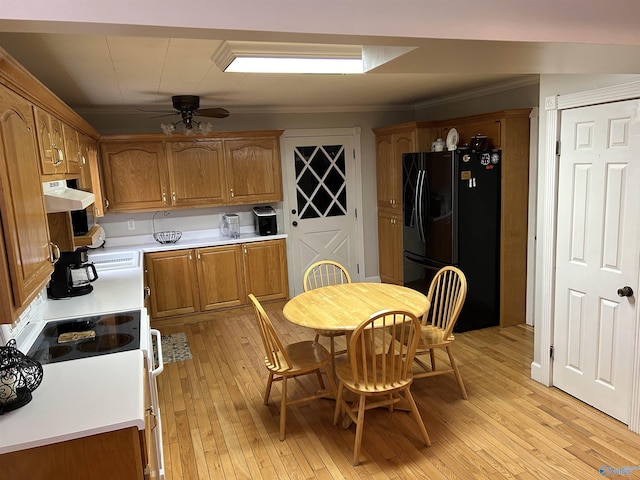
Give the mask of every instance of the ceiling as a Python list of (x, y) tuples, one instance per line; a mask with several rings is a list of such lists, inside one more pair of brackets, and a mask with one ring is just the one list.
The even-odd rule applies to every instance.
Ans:
[[(49, 23), (18, 19), (20, 12), (13, 18), (4, 11), (0, 20), (0, 45), (77, 112), (133, 112), (171, 109), (171, 95), (201, 95), (201, 107), (223, 107), (236, 112), (289, 110), (324, 111), (390, 108), (412, 108), (443, 96), (496, 84), (506, 86), (534, 81), (539, 74), (568, 73), (640, 73), (640, 36), (621, 22), (626, 17), (622, 11), (616, 18), (584, 18), (598, 26), (589, 37), (582, 28), (575, 28), (576, 16), (589, 11), (574, 13), (564, 32), (552, 24), (546, 31), (537, 30), (521, 16), (521, 25), (507, 33), (507, 24), (474, 22), (464, 18), (450, 24), (451, 30), (433, 28), (430, 35), (425, 27), (416, 35), (415, 24), (408, 16), (407, 29), (390, 30), (383, 36), (360, 31), (368, 26), (353, 23), (336, 27), (334, 33), (320, 32), (321, 24), (307, 23), (307, 33), (299, 26), (283, 31), (280, 25), (262, 31), (237, 29), (205, 28), (184, 28), (188, 22), (197, 23), (197, 19), (171, 18), (171, 23), (152, 18), (153, 26), (136, 24), (136, 12), (130, 9), (127, 20), (112, 18), (109, 24), (89, 24), (92, 15), (106, 12), (79, 12), (86, 16), (69, 23), (70, 19), (58, 17)], [(212, 59), (225, 40), (271, 41), (363, 45), (371, 69), (363, 75), (300, 75), (223, 73)], [(637, 5), (633, 13), (636, 20), (640, 15)], [(461, 23), (476, 29), (459, 29)], [(265, 25), (276, 21), (265, 16)], [(572, 0), (556, 0), (555, 5)], [(474, 2), (464, 0), (470, 9)], [(450, 0), (451, 5), (462, 0)]]

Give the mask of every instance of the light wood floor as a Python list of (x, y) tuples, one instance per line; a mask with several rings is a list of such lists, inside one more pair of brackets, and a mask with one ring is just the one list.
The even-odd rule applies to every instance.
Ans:
[[(453, 348), (470, 399), (462, 400), (452, 375), (416, 380), (411, 389), (432, 440), (432, 447), (425, 447), (409, 413), (372, 410), (366, 414), (360, 466), (353, 467), (351, 461), (355, 430), (332, 426), (333, 400), (319, 400), (289, 408), (287, 418), (287, 438), (279, 442), (280, 383), (274, 384), (268, 407), (261, 403), (267, 376), (263, 363), (262, 345), (252, 315), (237, 316), (195, 323), (154, 324), (164, 334), (186, 331), (194, 359), (165, 365), (165, 371), (159, 378), (166, 480), (229, 479), (405, 479), (410, 478), (443, 479), (515, 478), (520, 479), (576, 479), (601, 478), (599, 467), (640, 467), (640, 436), (630, 432), (626, 426), (556, 389), (546, 387), (529, 379), (533, 348), (533, 330), (528, 327), (492, 328), (458, 334)], [(279, 308), (266, 308), (286, 343), (314, 337), (312, 332), (286, 322)], [(640, 478), (640, 469), (630, 474), (611, 478)]]

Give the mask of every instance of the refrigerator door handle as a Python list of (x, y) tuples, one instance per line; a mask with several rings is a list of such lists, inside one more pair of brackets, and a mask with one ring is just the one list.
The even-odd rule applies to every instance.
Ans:
[(418, 203), (418, 190), (420, 175), (419, 171), (416, 177), (416, 184), (412, 208), (411, 214), (408, 226), (412, 228), (416, 227)]
[(421, 238), (423, 242), (426, 242), (428, 223), (428, 219), (424, 217), (428, 216), (429, 208), (429, 194), (427, 170), (422, 171), (422, 175), (420, 187), (420, 222), (419, 220)]
[(423, 191), (424, 177), (425, 171), (421, 169), (418, 173), (418, 179), (416, 189), (416, 202), (417, 206), (418, 226), (417, 228), (420, 240), (423, 242), (425, 241), (423, 221)]
[(425, 238), (422, 238), (422, 223), (421, 225), (422, 217), (422, 170), (418, 170), (418, 177), (416, 181), (416, 193), (413, 208), (416, 213), (417, 219), (417, 224), (418, 236), (423, 243)]

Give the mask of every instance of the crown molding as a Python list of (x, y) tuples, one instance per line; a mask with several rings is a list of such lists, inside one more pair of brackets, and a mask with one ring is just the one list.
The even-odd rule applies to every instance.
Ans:
[(415, 109), (423, 109), (472, 99), (507, 91), (532, 85), (539, 84), (539, 75), (530, 75), (525, 77), (507, 80), (503, 82), (494, 83), (489, 85), (452, 94), (446, 95), (431, 99), (415, 104)]

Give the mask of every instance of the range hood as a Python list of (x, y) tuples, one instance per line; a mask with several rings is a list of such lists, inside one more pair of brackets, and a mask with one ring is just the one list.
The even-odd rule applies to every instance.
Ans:
[(94, 203), (95, 197), (93, 193), (83, 191), (77, 189), (69, 188), (65, 180), (59, 180), (43, 183), (43, 191), (45, 200), (45, 204), (47, 213), (65, 212), (70, 211), (82, 210)]

